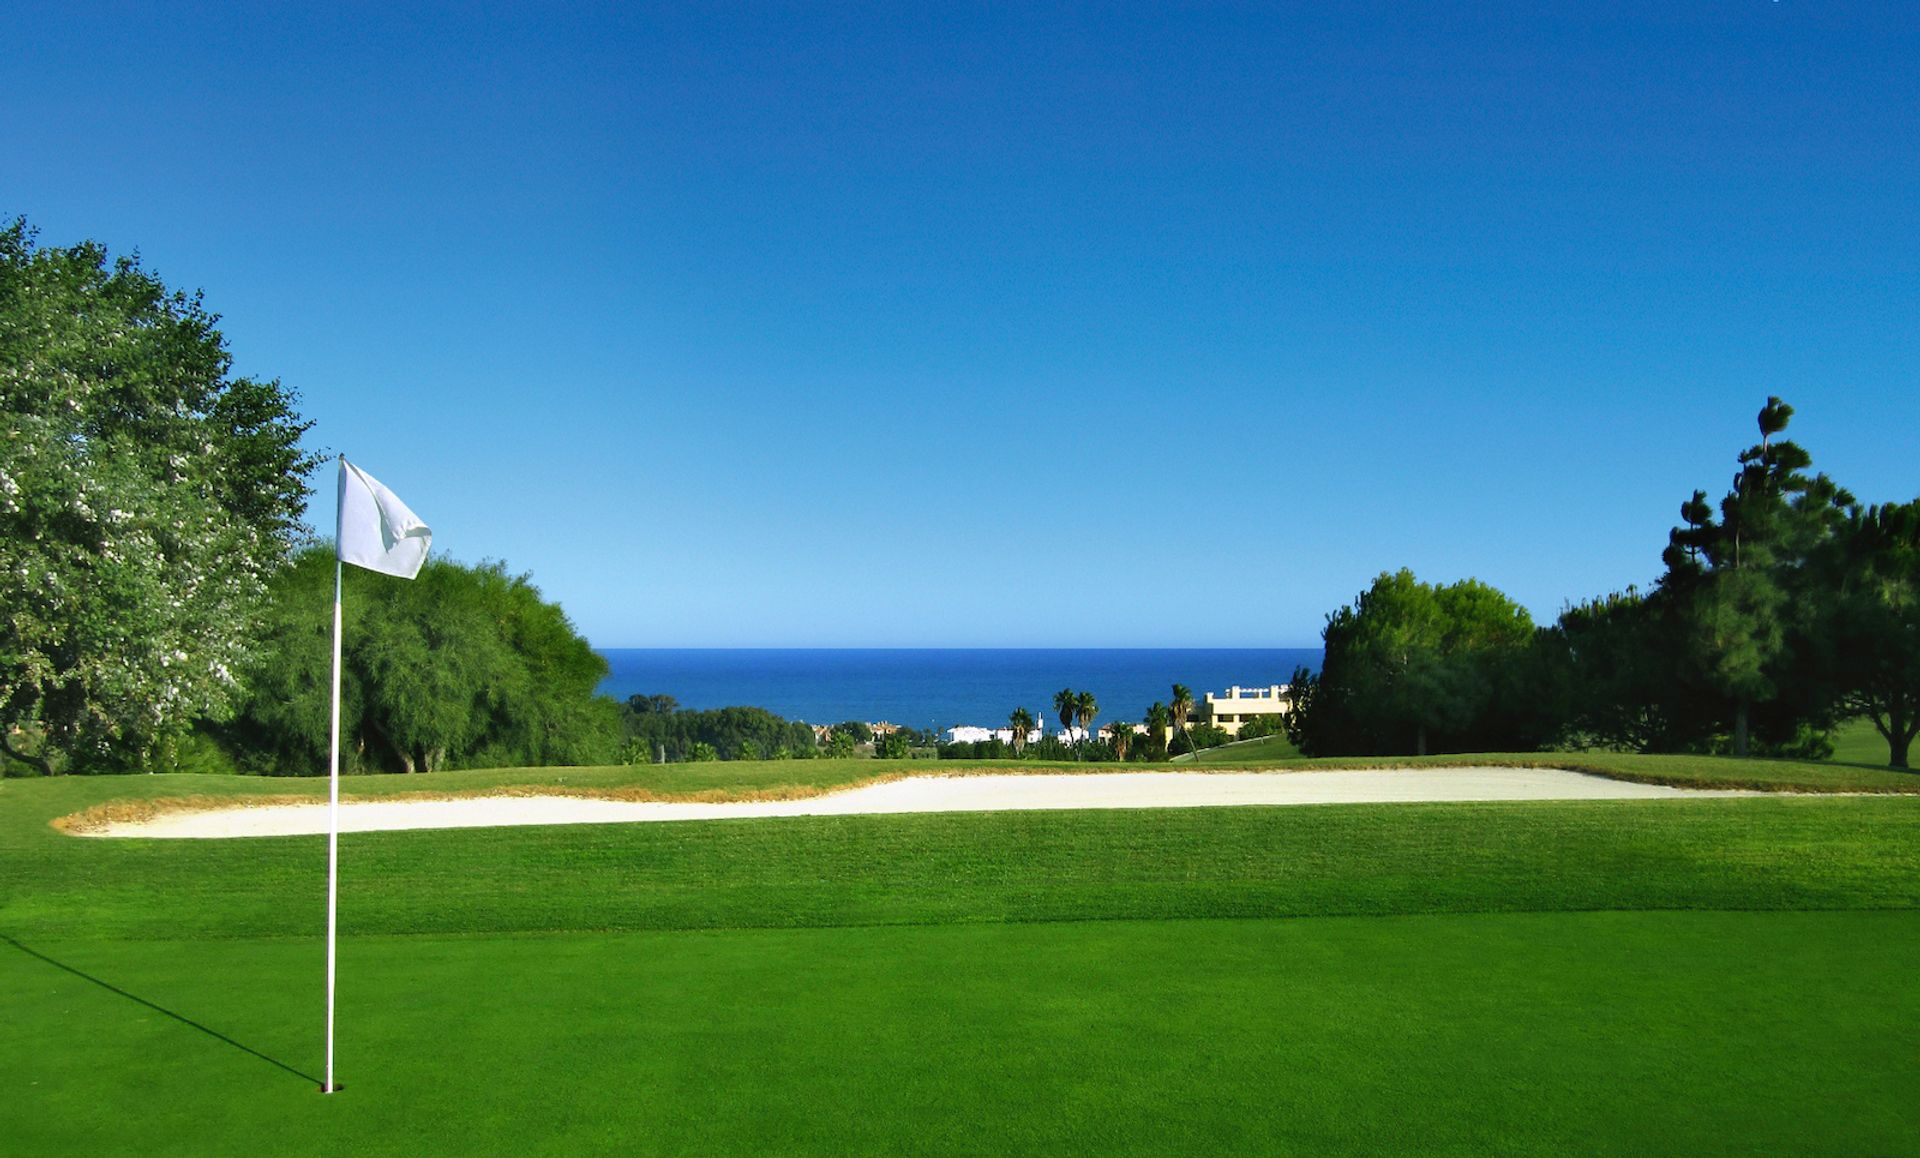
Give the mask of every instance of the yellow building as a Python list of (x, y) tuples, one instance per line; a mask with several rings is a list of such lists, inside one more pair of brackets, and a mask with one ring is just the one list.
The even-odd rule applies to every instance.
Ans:
[(1284, 715), (1292, 708), (1289, 685), (1271, 685), (1264, 688), (1230, 687), (1225, 694), (1206, 693), (1204, 702), (1212, 723), (1232, 735), (1237, 735), (1243, 726), (1257, 717)]

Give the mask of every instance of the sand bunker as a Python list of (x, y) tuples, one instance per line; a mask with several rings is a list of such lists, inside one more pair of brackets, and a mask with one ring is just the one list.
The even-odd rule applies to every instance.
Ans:
[[(1555, 769), (1470, 767), (1358, 771), (1265, 772), (1163, 772), (909, 777), (796, 800), (713, 803), (633, 802), (566, 796), (498, 796), (457, 799), (342, 803), (341, 831), (354, 832), (439, 828), (674, 821), (863, 814), (1417, 802), (1640, 799), (1749, 795), (1754, 793), (1681, 788), (1626, 782)], [(108, 824), (88, 835), (118, 837), (205, 838), (306, 835), (328, 831), (327, 806), (318, 803), (226, 808), (215, 811), (164, 814), (150, 820)]]

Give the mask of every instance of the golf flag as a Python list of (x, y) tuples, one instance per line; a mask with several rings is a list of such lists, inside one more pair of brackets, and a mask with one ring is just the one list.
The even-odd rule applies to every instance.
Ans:
[(335, 1079), (334, 1039), (337, 975), (339, 780), (342, 668), (342, 571), (345, 563), (411, 581), (420, 571), (431, 544), (431, 530), (389, 489), (341, 456), (340, 463), (336, 544), (336, 579), (333, 618), (332, 706), (329, 754), (329, 808), (326, 971), (326, 1056), (323, 1092), (331, 1094), (340, 1088)]
[(407, 579), (416, 577), (431, 545), (431, 531), (396, 495), (381, 483), (342, 457), (339, 481), (337, 559), (363, 568)]

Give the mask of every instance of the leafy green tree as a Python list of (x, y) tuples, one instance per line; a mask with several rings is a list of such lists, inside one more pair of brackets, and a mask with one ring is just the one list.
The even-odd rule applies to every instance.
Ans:
[(869, 743), (874, 740), (874, 733), (872, 727), (865, 722), (854, 720), (848, 720), (832, 726), (831, 730), (836, 736), (843, 733), (849, 736), (856, 745)]
[(1027, 709), (1021, 707), (1015, 709), (1009, 716), (1010, 744), (1013, 754), (1017, 758), (1024, 752), (1030, 732), (1035, 728), (1035, 718)]
[(1284, 718), (1284, 730), (1289, 740), (1299, 750), (1309, 753), (1309, 738), (1330, 730), (1323, 725), (1324, 706), (1319, 694), (1319, 675), (1304, 666), (1296, 666), (1288, 684), (1290, 707)]
[(911, 743), (908, 736), (900, 731), (893, 731), (882, 737), (878, 744), (877, 755), (887, 759), (904, 759), (911, 756)]
[(1650, 596), (1631, 589), (1567, 607), (1538, 640), (1544, 672), (1535, 692), (1558, 721), (1559, 741), (1566, 746), (1657, 752), (1699, 751), (1708, 747), (1716, 724), (1719, 698), (1683, 671), (1683, 642), (1691, 630), (1680, 603), (1657, 592)]
[(835, 728), (829, 734), (823, 749), (824, 754), (831, 758), (849, 758), (855, 755), (858, 743), (853, 732), (842, 728)]
[(1233, 739), (1224, 729), (1212, 724), (1196, 724), (1182, 735), (1184, 742), (1180, 744), (1180, 751), (1193, 751), (1220, 746), (1229, 742)]
[(718, 751), (714, 746), (703, 741), (697, 741), (689, 748), (689, 761), (694, 762), (713, 762), (719, 759)]
[(1136, 735), (1133, 724), (1121, 721), (1113, 721), (1108, 726), (1109, 744), (1117, 761), (1125, 762)]
[(1026, 758), (1047, 761), (1063, 761), (1080, 758), (1076, 755), (1077, 749), (1071, 747), (1057, 736), (1043, 733), (1037, 742), (1029, 745), (1025, 753)]
[[(432, 558), (411, 583), (349, 568), (345, 575), (342, 719), (343, 760), (351, 770), (414, 772), (456, 767), (609, 763), (620, 754), (619, 706), (594, 692), (607, 667), (556, 605), (543, 601), (526, 576), (511, 576), (500, 563), (469, 566)], [(304, 550), (275, 581), (258, 630), (262, 647), (242, 678), (247, 690), (240, 715), (221, 733), (244, 762), (261, 771), (314, 775), (326, 771), (330, 704), (333, 553), (327, 546)]]
[[(623, 723), (626, 734), (676, 761), (687, 761), (694, 743), (710, 744), (723, 760), (759, 759), (759, 753), (774, 752), (777, 759), (783, 749), (787, 758), (812, 755), (816, 749), (813, 731), (804, 723), (789, 721), (757, 707), (729, 707), (717, 709), (659, 711), (655, 702), (639, 703), (629, 700)], [(635, 697), (643, 701), (656, 701), (672, 697)], [(853, 746), (850, 736), (846, 745), (850, 754)]]
[(1908, 769), (1910, 746), (1920, 730), (1920, 499), (1904, 504), (1889, 504), (1852, 512), (1843, 528), (1816, 558), (1813, 572), (1831, 594), (1832, 611), (1827, 621), (1833, 678), (1846, 708), (1869, 719), (1888, 743), (1890, 767)]
[(234, 377), (223, 338), (200, 298), (171, 291), (130, 257), (112, 261), (96, 243), (41, 249), (23, 219), (0, 228), (0, 609), (0, 747), (40, 772), (126, 769), (164, 752), (199, 719), (230, 715), (238, 690), (236, 675), (254, 658), (253, 616), (301, 523), (314, 457), (298, 447), (307, 426), (281, 384)]
[[(1436, 740), (1454, 749), (1519, 746), (1501, 717), (1506, 670), (1529, 645), (1535, 632), (1529, 613), (1492, 587), (1471, 578), (1442, 588), (1424, 584), (1404, 569), (1382, 575), (1349, 606), (1338, 609), (1327, 620), (1324, 666), (1305, 703), (1303, 744), (1312, 754), (1428, 752)], [(1293, 711), (1303, 713), (1298, 698)]]
[(1241, 726), (1232, 738), (1240, 740), (1246, 740), (1275, 735), (1285, 735), (1287, 730), (1287, 714), (1282, 713), (1256, 714)]

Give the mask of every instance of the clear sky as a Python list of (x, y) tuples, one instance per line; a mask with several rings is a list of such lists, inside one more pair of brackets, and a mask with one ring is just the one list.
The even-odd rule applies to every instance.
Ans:
[[(95, 238), (208, 299), (242, 370), (298, 389), (316, 447), (346, 453), (408, 500), (450, 555), (523, 569), (600, 646), (1291, 646), (1316, 644), (1324, 616), (1387, 568), (1492, 582), (1549, 620), (1564, 602), (1655, 578), (1666, 531), (1695, 486), (1720, 495), (1768, 393), (1797, 406), (1792, 434), (1863, 500), (1920, 496), (1920, 17), (1910, 5), (1751, 0), (1586, 3), (1099, 6), (886, 4), (512, 6), (9, 4), (0, 59), (0, 216), (25, 215), (49, 245)], [(331, 477), (313, 517), (331, 524)]]

